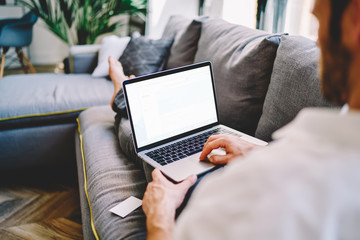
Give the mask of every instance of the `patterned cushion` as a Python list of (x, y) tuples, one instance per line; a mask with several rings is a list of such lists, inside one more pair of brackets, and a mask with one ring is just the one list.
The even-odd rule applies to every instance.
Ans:
[(264, 104), (262, 117), (261, 116), (255, 136), (266, 141), (272, 141), (271, 136), (273, 132), (290, 122), (302, 108), (313, 106), (330, 106), (322, 97), (318, 75), (318, 68), (319, 50), (316, 46), (315, 42), (306, 38), (297, 36), (283, 36), (276, 57), (269, 87)]
[(171, 46), (173, 42), (173, 39), (169, 40), (165, 40), (161, 39), (157, 40), (148, 39), (144, 37), (139, 37), (135, 38), (132, 38), (123, 53), (119, 60), (122, 63), (125, 75), (129, 75), (133, 74), (138, 76), (155, 72), (162, 70), (163, 66), (167, 59), (169, 52)]

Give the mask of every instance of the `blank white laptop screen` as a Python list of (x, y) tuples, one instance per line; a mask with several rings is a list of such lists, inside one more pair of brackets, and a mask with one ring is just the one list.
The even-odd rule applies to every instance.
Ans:
[(211, 73), (210, 66), (205, 66), (188, 70), (133, 83), (126, 85), (127, 96), (133, 122), (134, 133), (138, 148), (140, 148), (159, 141), (217, 122), (216, 106)]

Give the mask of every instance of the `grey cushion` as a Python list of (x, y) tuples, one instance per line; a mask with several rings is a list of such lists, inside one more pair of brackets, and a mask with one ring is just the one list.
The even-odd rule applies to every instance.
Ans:
[(132, 75), (138, 76), (155, 72), (162, 70), (167, 60), (169, 54), (170, 48), (173, 42), (173, 39), (160, 39), (158, 40), (148, 39), (144, 37), (138, 37), (136, 38), (132, 38), (128, 44), (119, 60), (122, 64), (125, 75)]
[(200, 37), (201, 29), (202, 22), (208, 18), (206, 17), (202, 17), (191, 21), (185, 17), (176, 15), (171, 17), (166, 26), (162, 38), (165, 39), (170, 38), (174, 38), (174, 42), (171, 48), (169, 57), (165, 68), (168, 69), (174, 68), (191, 64), (194, 62), (194, 58), (197, 50), (197, 44)]
[(4, 130), (0, 130), (0, 169), (6, 169), (24, 167), (52, 165), (63, 165), (66, 163), (73, 163), (75, 160), (74, 147), (74, 132), (76, 128), (76, 123), (57, 124), (42, 126), (21, 128)]
[[(79, 117), (80, 127), (80, 134), (82, 137), (82, 150), (81, 147), (81, 140), (77, 146), (77, 160), (79, 171), (86, 181), (90, 205), (84, 199), (86, 195), (84, 185), (79, 185), (82, 198), (81, 202), (82, 206), (83, 223), (85, 224), (91, 221), (91, 216), (89, 212), (91, 207), (93, 221), (96, 233), (100, 239), (146, 239), (146, 233), (145, 216), (141, 207), (124, 218), (115, 215), (108, 211), (120, 202), (132, 196), (142, 199), (146, 186), (146, 181), (143, 172), (131, 161), (126, 158), (119, 148), (119, 144), (114, 129), (114, 113), (109, 106), (91, 108), (81, 113)], [(86, 225), (83, 230), (88, 234), (90, 226)], [(84, 175), (83, 168), (85, 165), (86, 175)], [(84, 159), (80, 154), (83, 149)]]
[(254, 135), (258, 121), (261, 115), (263, 103), (270, 80), (273, 64), (280, 39), (279, 35), (270, 35), (264, 32), (247, 28), (242, 26), (230, 24), (222, 20), (216, 19), (212, 19), (203, 22), (202, 26), (201, 35), (198, 45), (198, 50), (195, 57), (195, 62), (210, 60), (213, 64), (217, 97), (219, 110), (219, 117), (221, 122), (234, 128), (249, 134)]
[(271, 80), (265, 101), (261, 118), (255, 136), (270, 142), (272, 133), (292, 120), (302, 108), (313, 106), (330, 106), (322, 97), (318, 75), (318, 68), (319, 50), (316, 46), (315, 42), (306, 38), (297, 36), (282, 36), (281, 41), (275, 61)]
[(3, 77), (0, 82), (0, 130), (19, 127), (44, 125), (52, 123), (61, 123), (74, 122), (75, 118), (81, 110), (96, 105), (102, 105), (109, 104), (113, 93), (113, 84), (104, 78), (93, 78), (88, 74), (53, 74), (45, 73), (43, 74), (15, 75)]
[(57, 164), (67, 161), (74, 161), (75, 157), (74, 150), (74, 140), (73, 135), (76, 128), (76, 118), (81, 111), (89, 107), (96, 105), (109, 105), (111, 97), (113, 93), (113, 84), (105, 79), (97, 79), (93, 78), (88, 74), (48, 74), (39, 74), (17, 75), (7, 76), (0, 80), (0, 144), (1, 148), (0, 161), (0, 167), (4, 168), (21, 167), (40, 165)]

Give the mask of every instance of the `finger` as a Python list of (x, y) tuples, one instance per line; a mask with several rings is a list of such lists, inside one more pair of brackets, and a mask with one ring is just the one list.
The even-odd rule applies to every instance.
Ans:
[[(203, 150), (207, 147), (207, 145), (213, 141), (218, 139), (221, 138), (225, 138), (223, 137), (227, 135), (221, 134), (214, 134), (216, 135), (211, 135), (208, 139), (204, 145)], [(200, 160), (204, 160), (206, 157), (206, 155), (203, 156), (202, 154), (200, 157)]]
[(205, 146), (204, 147), (202, 152), (200, 156), (200, 160), (204, 160), (210, 152), (214, 149), (216, 149), (220, 147), (226, 148), (226, 140), (222, 138), (219, 138), (210, 142)]
[(161, 173), (159, 169), (157, 168), (155, 168), (152, 173), (152, 177), (153, 181), (158, 180), (159, 179), (159, 175), (161, 175)]
[(197, 180), (197, 176), (195, 175), (192, 175), (188, 176), (185, 180), (178, 184), (178, 186), (179, 186), (185, 189), (188, 189), (195, 184)]
[(214, 155), (209, 158), (209, 161), (215, 164), (227, 164), (231, 158), (231, 155), (227, 154), (228, 155)]
[(129, 79), (135, 78), (135, 75), (131, 75), (130, 74)]
[(171, 183), (162, 173), (158, 168), (155, 168), (152, 173), (152, 177), (154, 182), (170, 183)]
[(211, 135), (207, 140), (204, 145), (205, 146), (212, 141), (220, 137), (222, 135)]

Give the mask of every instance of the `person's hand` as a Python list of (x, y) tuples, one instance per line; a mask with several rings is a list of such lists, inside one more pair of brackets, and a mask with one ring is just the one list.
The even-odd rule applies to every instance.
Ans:
[(176, 209), (180, 206), (184, 199), (185, 195), (191, 186), (195, 183), (197, 179), (195, 175), (190, 176), (180, 183), (176, 184), (171, 182), (163, 176), (159, 169), (155, 169), (152, 173), (153, 181), (148, 184), (143, 200), (142, 207), (147, 218), (148, 238), (154, 237), (154, 239), (159, 239), (159, 237), (171, 236), (175, 220), (175, 215)]
[(243, 156), (250, 152), (254, 149), (261, 146), (246, 141), (238, 137), (233, 135), (223, 134), (215, 135), (210, 136), (206, 143), (204, 145), (203, 150), (200, 156), (200, 160), (204, 160), (207, 159), (207, 155), (210, 154), (213, 149), (224, 148), (226, 152), (226, 155), (214, 155), (208, 158), (209, 161), (215, 164), (226, 164), (235, 157), (239, 156)]

